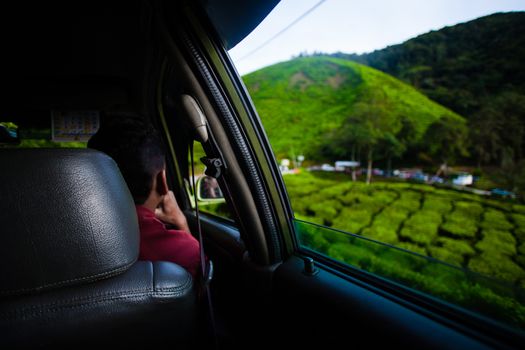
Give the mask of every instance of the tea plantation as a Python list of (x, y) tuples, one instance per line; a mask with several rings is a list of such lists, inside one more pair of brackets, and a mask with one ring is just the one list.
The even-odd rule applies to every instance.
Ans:
[[(284, 176), (291, 202), (297, 219), (356, 234), (357, 237), (300, 223), (298, 229), (302, 243), (311, 248), (346, 263), (400, 282), (452, 302), (525, 328), (525, 205), (487, 198), (473, 194), (416, 183), (377, 182), (367, 185), (362, 182), (352, 182), (348, 177), (341, 174), (315, 173), (303, 172), (299, 174)], [(419, 254), (411, 254), (401, 250), (389, 248), (373, 241), (385, 243)], [(434, 258), (448, 264), (442, 264), (423, 256)]]
[(333, 176), (329, 179), (316, 176), (315, 173), (303, 172), (297, 175), (285, 175), (285, 180), (296, 218), (356, 234), (396, 246), (483, 274), (492, 276), (525, 288), (525, 206), (483, 197), (473, 194), (438, 188), (423, 184), (377, 182), (367, 185), (362, 182), (351, 182), (348, 178)]

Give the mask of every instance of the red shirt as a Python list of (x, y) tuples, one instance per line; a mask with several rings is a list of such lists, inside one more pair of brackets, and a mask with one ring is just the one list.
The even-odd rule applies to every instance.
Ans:
[(194, 279), (198, 276), (200, 264), (200, 249), (198, 241), (189, 233), (181, 230), (170, 230), (166, 229), (165, 224), (156, 218), (154, 212), (142, 206), (138, 205), (136, 207), (138, 217), (140, 233), (140, 247), (139, 260), (160, 261), (171, 261), (183, 267), (191, 273)]

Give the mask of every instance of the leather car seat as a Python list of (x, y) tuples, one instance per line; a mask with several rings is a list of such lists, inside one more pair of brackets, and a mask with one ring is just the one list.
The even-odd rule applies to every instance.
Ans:
[(195, 334), (196, 316), (196, 298), (191, 275), (180, 266), (167, 262), (137, 261), (139, 245), (139, 229), (133, 200), (115, 162), (103, 153), (88, 149), (2, 149), (0, 153), (0, 266), (0, 347), (14, 346), (42, 346), (62, 344), (90, 345), (101, 344), (106, 345), (171, 344), (179, 348), (189, 347)]

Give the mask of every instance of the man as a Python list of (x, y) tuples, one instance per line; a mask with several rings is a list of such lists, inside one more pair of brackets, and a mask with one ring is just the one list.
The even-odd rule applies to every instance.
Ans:
[[(114, 114), (105, 118), (99, 130), (88, 142), (88, 147), (104, 152), (115, 160), (126, 182), (135, 201), (140, 231), (140, 249), (139, 260), (162, 261), (170, 261), (180, 265), (189, 271), (194, 278), (198, 277), (200, 264), (199, 243), (190, 233), (186, 218), (180, 209), (173, 193), (168, 187), (166, 178), (165, 163), (165, 151), (159, 135), (152, 125), (136, 116), (128, 114)], [(167, 229), (165, 224), (172, 225), (176, 229)]]

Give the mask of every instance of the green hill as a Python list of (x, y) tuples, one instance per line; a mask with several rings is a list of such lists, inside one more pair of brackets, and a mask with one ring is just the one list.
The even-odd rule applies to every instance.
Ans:
[(470, 115), (484, 103), (483, 97), (493, 96), (511, 89), (525, 94), (525, 12), (513, 12), (509, 13), (499, 13), (479, 18), (471, 21), (424, 34), (398, 45), (394, 45), (368, 54), (356, 55), (337, 54), (333, 56), (351, 59), (383, 71), (409, 83), (419, 89), (431, 98), (463, 115)]
[(432, 101), (412, 87), (389, 75), (372, 68), (351, 61), (330, 57), (301, 57), (264, 68), (243, 77), (265, 127), (275, 153), (279, 157), (304, 154), (310, 159), (327, 159), (337, 157), (350, 157), (351, 146), (356, 144), (364, 147), (368, 139), (376, 138), (375, 150), (391, 141), (404, 150), (421, 146), (420, 141), (429, 131), (429, 126), (446, 120), (445, 127), (458, 132), (465, 132), (465, 123), (463, 118), (444, 107)]
[(469, 122), (472, 162), (502, 166), (504, 162), (522, 163), (525, 156), (525, 12), (510, 12), (490, 15), (471, 21), (424, 34), (403, 43), (362, 55), (338, 53), (331, 56), (356, 61), (390, 74), (410, 84), (432, 99), (467, 118)]

